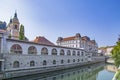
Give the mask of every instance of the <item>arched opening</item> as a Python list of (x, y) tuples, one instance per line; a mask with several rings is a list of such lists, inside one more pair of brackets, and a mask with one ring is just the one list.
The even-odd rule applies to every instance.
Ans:
[(47, 61), (45, 60), (43, 60), (43, 65), (47, 65)]
[(16, 44), (12, 45), (12, 46), (10, 50), (10, 53), (13, 54), (22, 54), (22, 48), (19, 44)]
[(80, 56), (80, 51), (78, 51), (77, 54), (77, 56)]
[(74, 57), (76, 54), (76, 52), (74, 50), (72, 54), (73, 54)]
[(70, 56), (71, 54), (70, 50), (67, 50), (67, 55)]
[(57, 55), (57, 50), (56, 49), (52, 49), (52, 55)]
[(69, 58), (67, 62), (70, 63), (70, 59)]
[(78, 63), (80, 60), (81, 59), (78, 59)]
[(48, 55), (48, 49), (44, 47), (44, 48), (41, 49), (41, 55)]
[(63, 49), (61, 49), (60, 54), (60, 55), (64, 55), (65, 54)]
[(19, 68), (19, 66), (20, 66), (18, 61), (14, 61), (13, 66), (13, 68)]
[(61, 61), (61, 64), (65, 63), (64, 62), (63, 58)]
[(30, 66), (35, 66), (35, 62), (34, 61), (30, 61)]
[(28, 54), (37, 54), (37, 50), (36, 47), (32, 46), (31, 45), (28, 49)]
[(53, 64), (56, 64), (56, 60), (53, 60)]
[(82, 56), (84, 56), (84, 52), (82, 50), (81, 55)]
[(75, 62), (75, 59), (73, 59), (73, 62)]

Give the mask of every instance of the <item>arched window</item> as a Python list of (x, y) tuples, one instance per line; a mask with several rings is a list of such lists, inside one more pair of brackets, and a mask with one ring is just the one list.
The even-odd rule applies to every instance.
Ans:
[(70, 50), (67, 50), (67, 55), (69, 55), (70, 57), (71, 53)]
[(45, 60), (43, 60), (43, 65), (47, 65), (47, 61)]
[(80, 60), (81, 59), (78, 59), (78, 63)]
[(65, 54), (63, 49), (61, 49), (60, 54), (60, 55), (64, 55)]
[(83, 59), (80, 60), (83, 62)]
[(19, 68), (19, 66), (20, 66), (18, 61), (14, 61), (13, 66), (13, 68)]
[(31, 45), (28, 49), (28, 54), (37, 54), (37, 50), (36, 47), (32, 46)]
[(75, 59), (73, 59), (73, 62), (75, 62)]
[(18, 29), (18, 26), (16, 25), (15, 24), (14, 29)]
[(41, 54), (42, 55), (48, 55), (48, 49), (44, 47), (43, 49), (42, 47)]
[(65, 63), (64, 62), (63, 58), (61, 61), (61, 64)]
[(53, 64), (56, 64), (56, 60), (53, 60)]
[(69, 58), (67, 62), (70, 63), (70, 59)]
[(52, 55), (57, 55), (57, 50), (56, 49), (52, 49)]
[(35, 62), (34, 61), (30, 61), (30, 66), (35, 66)]
[(16, 44), (12, 45), (12, 46), (10, 50), (10, 53), (17, 54), (22, 54), (22, 49), (20, 45), (19, 44)]
[(78, 56), (80, 56), (80, 52), (78, 50), (77, 55)]
[(81, 55), (82, 56), (84, 56), (84, 52), (82, 50)]
[(76, 54), (76, 52), (74, 50), (72, 54), (73, 54), (74, 57)]

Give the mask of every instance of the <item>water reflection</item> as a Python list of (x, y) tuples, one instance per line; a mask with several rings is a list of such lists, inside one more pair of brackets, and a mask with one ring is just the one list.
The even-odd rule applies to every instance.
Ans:
[[(105, 69), (110, 69), (108, 67), (109, 65), (104, 66), (106, 65), (103, 63), (96, 63), (98, 64), (88, 65), (90, 66), (79, 67), (72, 69), (61, 70), (59, 71), (47, 73), (41, 74), (37, 74), (35, 75), (22, 77), (18, 78), (10, 79), (11, 80), (99, 80), (96, 78), (100, 75), (98, 75), (100, 71), (104, 70)], [(105, 68), (103, 67), (105, 66)], [(108, 80), (107, 78), (106, 80)]]
[(114, 73), (117, 71), (117, 67), (114, 65), (110, 64), (106, 66), (105, 65), (105, 69), (111, 72), (115, 72)]

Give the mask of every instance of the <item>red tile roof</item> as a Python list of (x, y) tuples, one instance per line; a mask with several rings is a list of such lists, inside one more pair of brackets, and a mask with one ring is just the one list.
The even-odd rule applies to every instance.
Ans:
[(63, 42), (64, 41), (74, 40), (75, 38), (75, 36), (73, 36), (69, 37), (63, 38)]
[(32, 42), (43, 44), (50, 45), (54, 45), (54, 44), (44, 37), (40, 36), (39, 37), (35, 37), (37, 38)]

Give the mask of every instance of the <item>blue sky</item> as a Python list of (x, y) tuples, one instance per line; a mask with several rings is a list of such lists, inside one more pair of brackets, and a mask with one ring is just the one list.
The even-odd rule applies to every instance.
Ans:
[(120, 34), (120, 0), (1, 0), (0, 3), (0, 20), (3, 21), (9, 22), (10, 17), (13, 17), (14, 15), (15, 10), (17, 10), (18, 16), (20, 23), (24, 25), (25, 27), (25, 35), (31, 40), (35, 39), (36, 36), (44, 36), (51, 41), (55, 43), (56, 43), (56, 41), (59, 36), (63, 37), (72, 36), (76, 34), (76, 33), (80, 33), (82, 37), (83, 36), (87, 35), (88, 36), (92, 39), (95, 39), (98, 43), (99, 46), (108, 46), (115, 45), (116, 42), (119, 34)]

